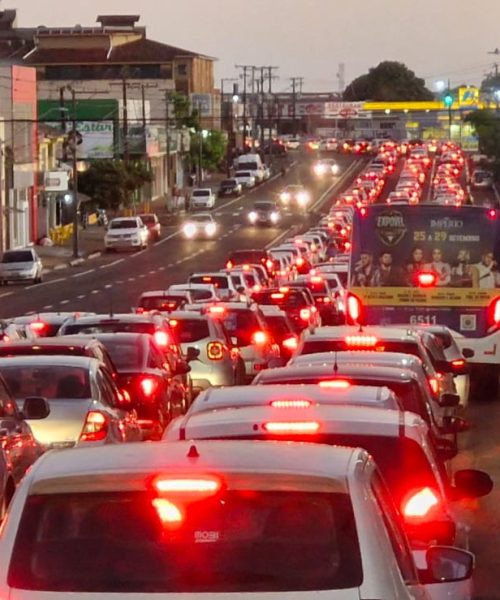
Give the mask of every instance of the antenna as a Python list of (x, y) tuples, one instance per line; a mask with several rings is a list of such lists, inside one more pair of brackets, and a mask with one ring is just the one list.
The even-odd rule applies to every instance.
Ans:
[(339, 369), (337, 360), (338, 354), (337, 349), (335, 352), (334, 364), (333, 367), (334, 374), (337, 374)]
[(342, 94), (345, 88), (345, 63), (341, 62), (343, 63), (339, 63), (337, 75), (338, 87), (338, 92)]

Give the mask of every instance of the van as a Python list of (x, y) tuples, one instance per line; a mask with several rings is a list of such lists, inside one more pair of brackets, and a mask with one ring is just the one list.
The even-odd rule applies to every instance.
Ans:
[(265, 177), (265, 168), (260, 156), (261, 155), (255, 154), (246, 154), (236, 158), (235, 161), (234, 166), (236, 170), (245, 170), (250, 171), (255, 178), (256, 182), (259, 183), (263, 181)]

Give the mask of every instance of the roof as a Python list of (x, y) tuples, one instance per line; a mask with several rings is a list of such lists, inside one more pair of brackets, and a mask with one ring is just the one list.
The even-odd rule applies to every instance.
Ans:
[(26, 348), (30, 347), (42, 349), (45, 347), (61, 347), (65, 348), (70, 347), (86, 347), (94, 341), (94, 338), (86, 335), (68, 335), (66, 336), (42, 337), (34, 339), (26, 339), (16, 340), (9, 342), (3, 342), (0, 348), (0, 353), (4, 353), (6, 350), (11, 351), (15, 351), (16, 348)]
[(336, 359), (338, 363), (370, 363), (379, 365), (384, 364), (405, 368), (413, 368), (417, 365), (421, 366), (422, 362), (417, 356), (396, 352), (383, 352), (361, 351), (351, 351), (325, 352), (300, 355), (293, 357), (289, 366), (294, 365), (303, 365), (315, 363), (321, 363), (333, 366)]
[[(144, 38), (116, 46), (112, 46), (111, 36), (110, 41), (111, 50), (109, 47), (79, 48), (72, 47), (72, 40), (79, 35), (76, 30), (70, 37), (68, 34), (68, 48), (55, 48), (35, 47), (25, 58), (24, 63), (28, 65), (64, 65), (73, 64), (77, 65), (94, 64), (162, 64), (183, 57), (194, 58), (198, 57), (210, 60), (216, 59), (198, 53)], [(100, 35), (105, 36), (111, 35), (103, 30)]]
[[(34, 321), (40, 321), (55, 322), (62, 321), (70, 317), (74, 317), (77, 313), (77, 311), (70, 311), (66, 312), (45, 312), (35, 313), (28, 315), (19, 316), (8, 320), (11, 322), (18, 324), (28, 324)], [(93, 313), (78, 313), (87, 316)]]
[(356, 364), (340, 362), (338, 365), (338, 370), (334, 371), (331, 364), (320, 363), (293, 365), (265, 370), (258, 374), (257, 384), (270, 383), (291, 383), (295, 380), (311, 379), (312, 384), (314, 378), (329, 379), (340, 379), (352, 377), (359, 377), (365, 380), (375, 381), (382, 385), (386, 382), (401, 382), (418, 379), (416, 373), (410, 369), (402, 369), (395, 365), (381, 366), (377, 365), (376, 370), (370, 363), (360, 364)]
[(388, 341), (406, 341), (410, 342), (418, 339), (416, 331), (409, 328), (400, 327), (372, 326), (363, 326), (360, 330), (360, 326), (324, 326), (317, 328), (312, 334), (309, 330), (304, 332), (304, 340), (325, 339), (338, 340), (348, 336), (376, 336), (378, 339)]
[(64, 366), (71, 367), (90, 368), (95, 360), (97, 359), (85, 356), (68, 356), (64, 355), (58, 356), (56, 361), (53, 355), (49, 356), (41, 355), (31, 356), (26, 356), (2, 357), (0, 364), (0, 373), (2, 368), (22, 366), (38, 366), (57, 367)]
[[(97, 448), (79, 448), (45, 454), (30, 471), (29, 477), (32, 490), (44, 482), (47, 491), (55, 492), (64, 485), (64, 480), (70, 484), (84, 477), (87, 483), (100, 475), (105, 475), (101, 484), (101, 490), (112, 489), (119, 474), (137, 475), (145, 490), (152, 474), (201, 473), (205, 474), (234, 472), (244, 474), (256, 473), (312, 476), (326, 478), (343, 478), (360, 453), (352, 449), (310, 444), (270, 442), (198, 441), (194, 442), (159, 442), (155, 444), (122, 444), (101, 446)], [(198, 456), (192, 459), (187, 455), (194, 444)], [(50, 491), (48, 482), (54, 482)], [(273, 479), (267, 476), (264, 481)]]

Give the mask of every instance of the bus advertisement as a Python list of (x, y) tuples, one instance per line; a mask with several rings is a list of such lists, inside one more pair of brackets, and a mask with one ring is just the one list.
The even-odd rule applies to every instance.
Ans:
[(428, 204), (412, 206), (371, 205), (356, 212), (353, 223), (352, 252), (349, 279), (350, 293), (359, 300), (363, 323), (370, 324), (446, 325), (455, 332), (460, 347), (472, 349), (475, 355), (468, 362), (492, 367), (496, 374), (500, 363), (500, 214), (490, 208), (466, 205), (454, 207)]

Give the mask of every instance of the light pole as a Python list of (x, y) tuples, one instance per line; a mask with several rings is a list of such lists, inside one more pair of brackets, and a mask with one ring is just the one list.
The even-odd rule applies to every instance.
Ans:
[(199, 157), (198, 180), (198, 184), (201, 188), (202, 182), (202, 174), (203, 172), (202, 167), (203, 145), (203, 140), (207, 138), (209, 134), (208, 130), (203, 129), (199, 131)]
[(72, 153), (72, 167), (73, 189), (72, 220), (73, 226), (72, 240), (73, 257), (78, 259), (79, 255), (78, 215), (78, 190), (77, 147), (79, 144), (79, 135), (77, 131), (76, 98), (76, 91), (68, 84), (65, 88), (61, 88), (61, 101), (63, 104), (64, 98), (64, 89), (70, 91), (72, 102), (72, 123), (71, 140), (68, 134), (68, 146)]

